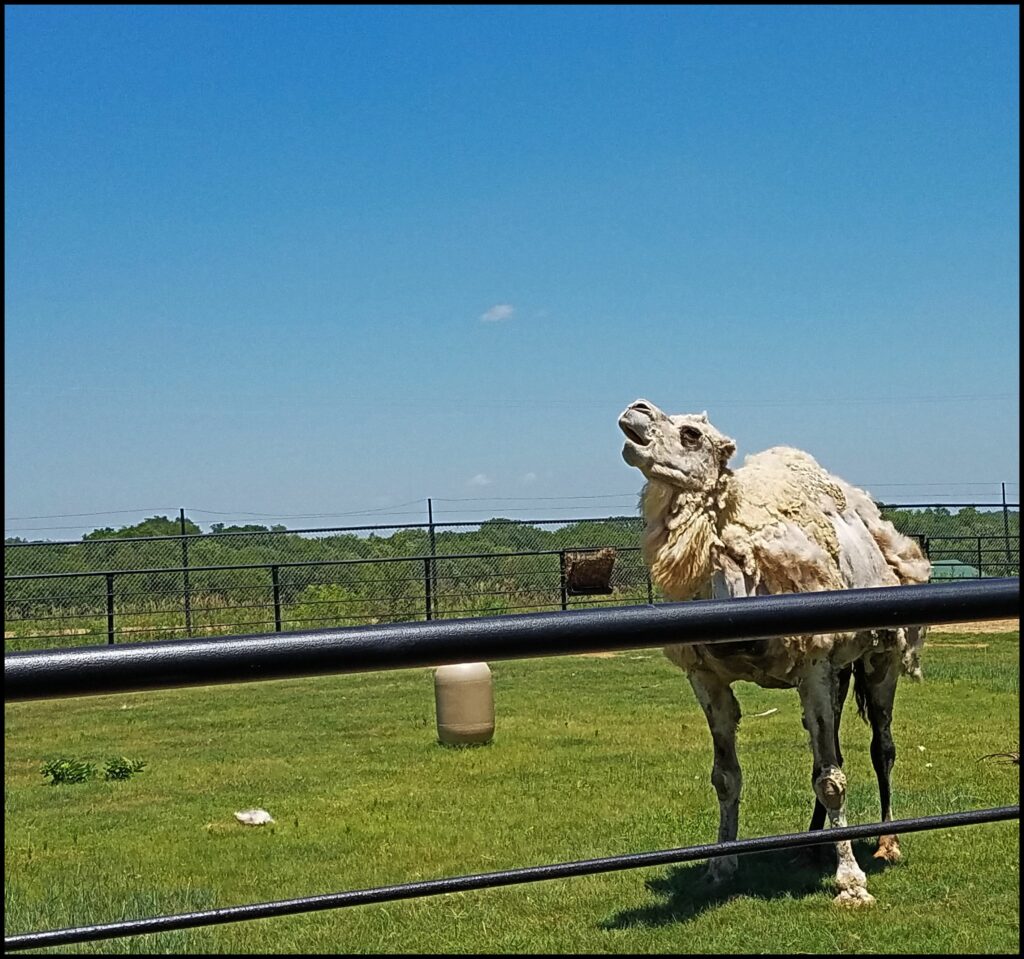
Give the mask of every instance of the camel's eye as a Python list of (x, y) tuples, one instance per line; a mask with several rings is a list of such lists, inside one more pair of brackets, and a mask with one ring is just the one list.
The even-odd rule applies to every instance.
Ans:
[(680, 430), (680, 438), (684, 444), (692, 446), (700, 442), (702, 435), (701, 431), (691, 426), (683, 426)]

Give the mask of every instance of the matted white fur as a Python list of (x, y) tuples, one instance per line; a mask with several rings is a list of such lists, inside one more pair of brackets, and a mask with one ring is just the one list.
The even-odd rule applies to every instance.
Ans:
[[(867, 493), (826, 472), (809, 453), (782, 445), (748, 457), (736, 472), (726, 465), (737, 447), (701, 414), (667, 415), (646, 400), (638, 400), (624, 411), (618, 422), (626, 437), (623, 458), (648, 478), (641, 498), (646, 525), (642, 550), (655, 584), (671, 599), (731, 597), (927, 583), (931, 567), (917, 543), (886, 522)], [(838, 723), (851, 674), (857, 676), (858, 701), (870, 717), (879, 747), (872, 752), (882, 800), (883, 821), (890, 820), (889, 775), (895, 754), (889, 729), (897, 673), (919, 678), (924, 628), (911, 627), (781, 638), (722, 646), (694, 644), (666, 646), (666, 656), (685, 670), (706, 715), (716, 747), (712, 780), (720, 801), (720, 841), (736, 838), (741, 777), (734, 746), (740, 711), (729, 686), (736, 680), (749, 680), (770, 688), (798, 688), (814, 754), (816, 807), (813, 822), (827, 818), (833, 826), (845, 825), (845, 782), (838, 745)], [(838, 843), (837, 904), (860, 904), (872, 901), (849, 843)], [(719, 880), (735, 871), (735, 861), (712, 860), (711, 876)], [(896, 837), (884, 837), (878, 848), (891, 860), (899, 856)]]

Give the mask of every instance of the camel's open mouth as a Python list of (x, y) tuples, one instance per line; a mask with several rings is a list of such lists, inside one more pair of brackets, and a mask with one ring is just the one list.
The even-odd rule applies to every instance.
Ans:
[(647, 445), (649, 441), (633, 427), (627, 424), (620, 424), (621, 428), (628, 439), (637, 445), (642, 446)]
[(647, 446), (650, 442), (647, 433), (651, 422), (650, 407), (642, 401), (637, 401), (623, 412), (619, 418), (618, 424), (629, 441), (638, 446)]

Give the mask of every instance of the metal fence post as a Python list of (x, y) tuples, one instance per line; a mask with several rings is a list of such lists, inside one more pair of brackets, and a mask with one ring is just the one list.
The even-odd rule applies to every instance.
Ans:
[(433, 617), (432, 612), (432, 595), (431, 582), (432, 564), (430, 558), (424, 558), (424, 577), (425, 599), (425, 609), (426, 619), (430, 621)]
[(565, 550), (561, 550), (559, 554), (560, 568), (560, 591), (561, 609), (565, 611), (568, 607), (567, 576), (566, 573), (566, 555)]
[[(430, 565), (430, 573), (431, 589), (428, 595), (433, 597), (432, 602), (436, 603), (437, 589), (436, 543), (435, 530), (432, 513), (432, 501), (429, 497), (427, 501), (428, 505), (429, 541), (431, 562)], [(430, 614), (427, 619), (431, 619)]]
[(650, 574), (650, 572), (645, 563), (644, 565), (648, 599), (648, 605), (654, 605), (653, 590), (653, 586)]
[(107, 623), (107, 638), (108, 644), (115, 644), (114, 605), (114, 573), (109, 572), (105, 574), (107, 595), (106, 601)]
[(192, 629), (190, 599), (190, 592), (188, 568), (188, 550), (186, 534), (186, 521), (184, 508), (180, 508), (179, 514), (181, 535), (184, 599), (185, 624), (187, 636), (192, 637)]
[(282, 632), (282, 627), (279, 573), (279, 567), (276, 565), (271, 565), (271, 571), (273, 594), (275, 632)]
[(982, 539), (980, 535), (977, 538), (977, 547), (978, 573), (978, 578), (982, 578), (984, 574), (982, 565), (983, 561), (982, 556)]
[(1004, 546), (1007, 566), (1004, 575), (1010, 575), (1010, 567), (1012, 563), (1009, 540), (1009, 533), (1008, 512), (1006, 496), (1005, 482), (1001, 483), (1004, 538)]

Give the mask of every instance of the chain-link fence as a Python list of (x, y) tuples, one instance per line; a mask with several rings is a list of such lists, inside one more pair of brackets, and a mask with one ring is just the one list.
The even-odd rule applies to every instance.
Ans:
[[(5, 641), (8, 649), (313, 629), (340, 626), (567, 609), (604, 603), (618, 605), (656, 602), (663, 599), (651, 583), (640, 552), (642, 521), (635, 516), (578, 520), (489, 520), (485, 522), (284, 530), (263, 529), (160, 537), (93, 538), (70, 542), (10, 543), (5, 546)], [(917, 537), (933, 560), (934, 580), (1019, 575), (1019, 511), (1016, 505), (1003, 509), (926, 507), (886, 507), (886, 515), (904, 532)]]

